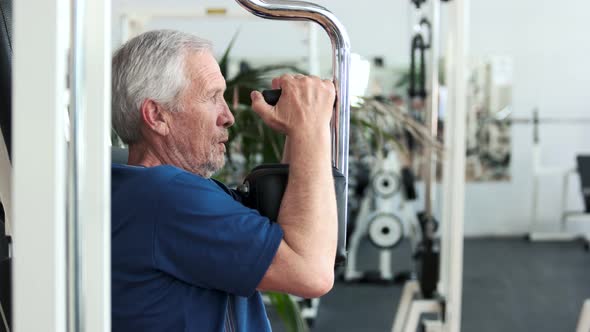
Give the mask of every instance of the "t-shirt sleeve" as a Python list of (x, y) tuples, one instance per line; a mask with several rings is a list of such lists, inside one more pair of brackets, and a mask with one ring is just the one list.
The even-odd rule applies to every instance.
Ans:
[(221, 290), (233, 294), (246, 297), (252, 295), (272, 262), (283, 236), (282, 230), (279, 225), (262, 216), (256, 211), (243, 206), (211, 181), (188, 173), (182, 173), (175, 176), (160, 194), (157, 208), (158, 214), (154, 231), (154, 263), (157, 268), (185, 282), (198, 287)]

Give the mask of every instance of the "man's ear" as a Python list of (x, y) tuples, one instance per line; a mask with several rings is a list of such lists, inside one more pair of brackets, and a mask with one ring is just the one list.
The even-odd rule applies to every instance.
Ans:
[(146, 128), (162, 136), (168, 135), (170, 129), (169, 120), (165, 113), (165, 109), (158, 103), (150, 99), (146, 99), (142, 104), (140, 109), (142, 120)]

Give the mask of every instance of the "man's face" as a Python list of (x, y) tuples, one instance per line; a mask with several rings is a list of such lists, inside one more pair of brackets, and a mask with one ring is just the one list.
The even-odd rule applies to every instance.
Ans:
[(216, 61), (209, 52), (200, 52), (187, 55), (186, 61), (187, 77), (191, 83), (179, 96), (181, 111), (171, 113), (172, 116), (169, 147), (184, 160), (183, 165), (189, 171), (207, 178), (222, 168), (225, 162), (225, 144), (228, 139), (228, 128), (234, 123), (234, 119), (224, 99), (224, 92), (226, 88), (225, 80)]

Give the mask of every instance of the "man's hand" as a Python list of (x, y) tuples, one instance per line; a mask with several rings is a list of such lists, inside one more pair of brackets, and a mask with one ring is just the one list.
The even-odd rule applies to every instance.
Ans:
[(292, 137), (300, 134), (309, 135), (315, 132), (328, 129), (333, 110), (335, 95), (335, 86), (330, 80), (322, 80), (316, 77), (286, 74), (273, 80), (273, 89), (282, 89), (281, 96), (276, 106), (272, 106), (266, 103), (261, 93), (254, 90), (251, 95), (253, 109), (263, 120), (268, 126), (275, 130)]

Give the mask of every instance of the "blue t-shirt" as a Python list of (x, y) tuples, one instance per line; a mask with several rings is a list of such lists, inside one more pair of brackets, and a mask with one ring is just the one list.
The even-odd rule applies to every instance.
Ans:
[(280, 226), (241, 204), (230, 190), (222, 185), (172, 166), (161, 166), (148, 168), (113, 164), (112, 169), (112, 330), (128, 332), (159, 331), (241, 331), (270, 331), (270, 326), (261, 296), (256, 288), (270, 265), (283, 236)]

